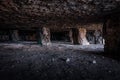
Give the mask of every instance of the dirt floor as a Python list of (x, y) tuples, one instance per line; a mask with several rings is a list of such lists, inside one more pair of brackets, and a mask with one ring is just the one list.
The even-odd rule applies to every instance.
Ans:
[(103, 49), (103, 45), (94, 45), (92, 44), (87, 46), (73, 45), (66, 44), (54, 43), (50, 46), (49, 47), (43, 46), (41, 47), (40, 45), (25, 43), (27, 44), (18, 43), (20, 44), (10, 43), (0, 43), (0, 80), (120, 80), (120, 62), (112, 59), (110, 58), (105, 57), (101, 55), (104, 51)]

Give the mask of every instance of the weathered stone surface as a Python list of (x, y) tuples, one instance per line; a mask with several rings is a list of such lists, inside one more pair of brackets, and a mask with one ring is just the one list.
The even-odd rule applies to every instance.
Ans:
[(50, 29), (46, 27), (43, 27), (42, 31), (43, 29), (43, 35), (42, 44), (45, 45), (50, 45), (51, 44), (50, 35)]
[(12, 34), (11, 35), (13, 43), (14, 42), (18, 41), (19, 39), (18, 30), (12, 30)]
[(64, 24), (68, 24), (79, 23), (79, 21), (85, 21), (100, 20), (102, 19), (102, 17), (106, 16), (106, 15), (115, 13), (119, 11), (120, 4), (120, 0), (0, 0), (0, 24), (1, 26), (5, 26), (10, 25), (7, 27), (22, 27), (26, 26), (31, 27), (37, 27), (41, 25), (46, 25), (53, 24), (57, 23), (59, 25)]
[(82, 45), (89, 45), (89, 43), (86, 38), (86, 29), (84, 28), (79, 28), (79, 43)]
[(120, 54), (119, 55), (120, 47), (120, 16), (119, 18), (116, 14), (116, 16), (112, 16), (109, 20), (107, 20), (105, 27), (106, 27), (105, 32), (107, 33), (104, 33), (105, 37), (105, 52), (109, 53), (108, 54), (119, 58)]
[(44, 28), (39, 28), (37, 31), (37, 40), (38, 44), (43, 45), (45, 45), (46, 46), (51, 44), (50, 35), (50, 29), (46, 27), (42, 27)]
[(70, 29), (69, 32), (70, 41), (73, 45), (73, 38), (72, 33), (73, 35), (72, 29)]
[[(86, 36), (89, 43), (92, 44), (103, 44), (103, 35), (102, 31), (103, 27), (103, 23), (90, 23), (82, 25), (77, 25), (78, 28), (82, 29), (86, 29), (85, 32), (86, 30), (86, 34), (83, 36)], [(85, 30), (81, 31), (84, 32), (84, 31)]]

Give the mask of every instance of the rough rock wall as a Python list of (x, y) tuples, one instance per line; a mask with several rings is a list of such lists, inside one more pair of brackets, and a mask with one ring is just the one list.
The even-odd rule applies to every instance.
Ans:
[(106, 27), (104, 35), (105, 35), (105, 52), (109, 54), (107, 55), (111, 55), (116, 57), (120, 59), (119, 56), (120, 58), (119, 50), (120, 52), (120, 15), (116, 16), (118, 15), (114, 16), (113, 16), (108, 20), (107, 21), (104, 27)]
[[(101, 13), (102, 15), (102, 12), (109, 11), (115, 9), (117, 6), (118, 8), (119, 2), (118, 4), (119, 0), (13, 0), (12, 2), (18, 5), (18, 6), (21, 10), (22, 11), (26, 12), (26, 13), (30, 14), (41, 15), (39, 16), (44, 15), (42, 16), (47, 15), (50, 16), (52, 14), (53, 16), (53, 14), (57, 16), (61, 15), (60, 16), (63, 14), (67, 16), (68, 13), (68, 15), (72, 14), (74, 15), (76, 14), (81, 16), (82, 15), (90, 15), (99, 14)], [(41, 13), (42, 13), (44, 14), (40, 14)]]
[(89, 23), (91, 24), (86, 24), (82, 26), (84, 27), (88, 30), (101, 30), (102, 32), (103, 23)]

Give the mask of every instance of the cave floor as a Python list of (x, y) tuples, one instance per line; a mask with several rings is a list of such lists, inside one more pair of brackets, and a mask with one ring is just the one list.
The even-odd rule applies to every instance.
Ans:
[(101, 55), (104, 51), (103, 45), (94, 45), (92, 44), (87, 46), (73, 45), (66, 44), (60, 43), (54, 43), (50, 46), (42, 46), (34, 44), (12, 43), (0, 43), (0, 80), (120, 80), (120, 62), (107, 57)]

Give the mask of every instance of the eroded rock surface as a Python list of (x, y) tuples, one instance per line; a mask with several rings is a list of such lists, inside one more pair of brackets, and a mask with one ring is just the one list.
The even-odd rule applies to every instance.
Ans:
[(93, 18), (102, 17), (106, 15), (114, 13), (119, 11), (120, 4), (120, 0), (1, 0), (0, 3), (0, 22), (2, 25), (5, 24), (9, 24), (9, 28), (11, 23), (12, 27), (14, 23), (14, 26), (19, 26), (24, 24), (24, 26), (37, 26), (37, 27), (41, 25), (42, 24), (56, 23), (59, 24), (66, 22), (67, 23), (75, 22), (75, 23), (80, 20), (82, 20), (83, 22), (84, 18), (86, 22), (87, 20), (85, 19)]
[[(60, 44), (53, 44), (53, 46), (49, 47), (42, 47), (38, 45), (33, 45), (27, 44), (29, 45), (21, 44), (5, 44), (1, 43), (0, 46), (2, 46), (0, 49), (0, 78), (3, 80), (46, 80), (89, 80), (119, 80), (120, 78), (120, 63), (115, 60), (103, 56), (97, 55), (95, 54), (100, 54), (102, 53), (97, 51), (101, 51), (103, 50), (98, 50), (102, 48), (102, 46), (100, 45), (93, 46), (91, 45), (87, 46), (83, 46)], [(88, 50), (90, 49), (91, 51)]]

